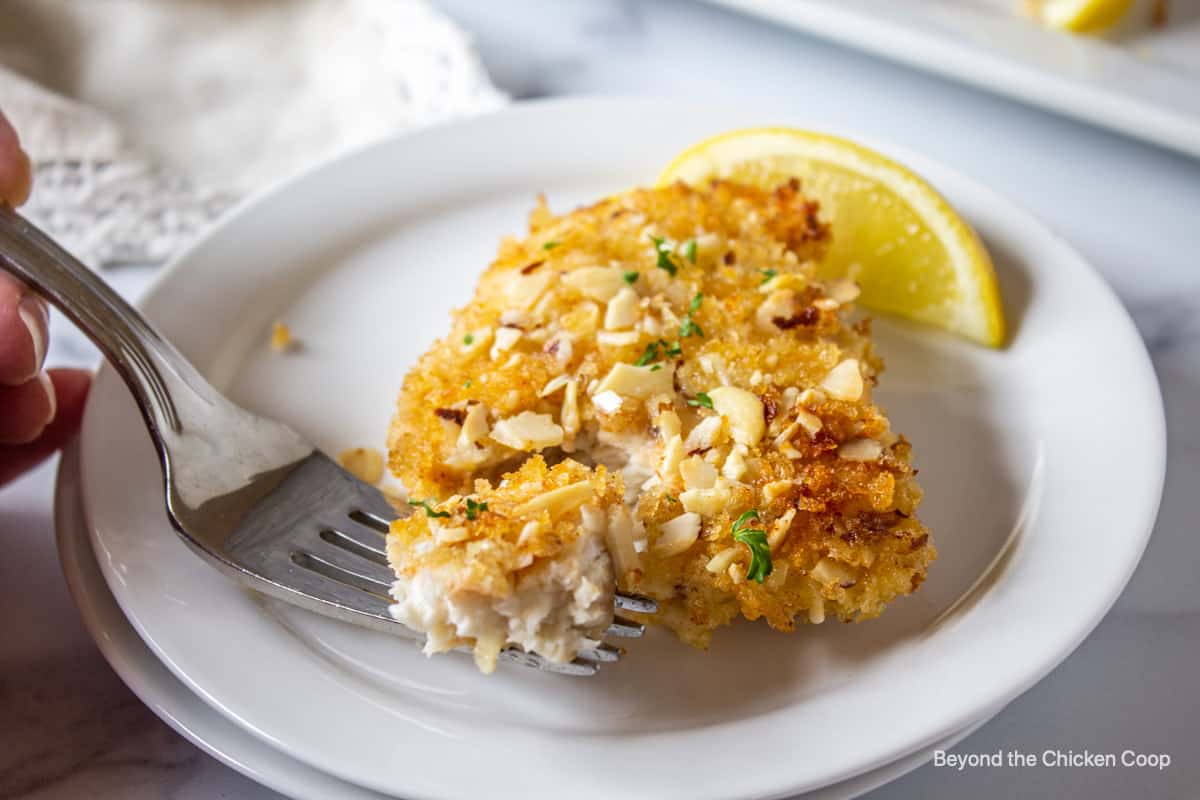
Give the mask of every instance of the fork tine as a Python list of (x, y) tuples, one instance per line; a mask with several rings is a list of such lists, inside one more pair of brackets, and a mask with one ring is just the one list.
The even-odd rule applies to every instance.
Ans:
[(346, 550), (381, 566), (388, 567), (386, 552), (379, 536), (371, 532), (355, 531), (353, 526), (342, 526), (348, 530), (337, 528), (329, 528), (321, 531), (319, 535), (321, 539), (330, 544)]
[[(372, 558), (366, 557), (358, 551), (343, 545), (346, 540), (337, 539), (335, 535), (328, 538), (321, 535), (308, 538), (296, 547), (296, 553), (308, 556), (370, 583), (370, 587), (364, 590), (375, 592), (381, 592), (386, 596), (395, 579), (391, 569)], [(358, 585), (350, 581), (344, 581), (353, 585)]]
[(658, 608), (656, 601), (646, 597), (635, 595), (620, 593), (615, 594), (615, 604), (618, 610), (628, 611), (638, 613), (652, 614), (657, 612)]
[(605, 632), (608, 635), (623, 638), (639, 638), (645, 633), (645, 626), (640, 623), (624, 618), (618, 615), (614, 617), (614, 621)]
[(577, 656), (577, 660), (581, 660), (586, 662), (603, 663), (610, 663), (615, 662), (620, 659), (623, 651), (607, 643), (601, 642), (592, 648), (581, 650)]

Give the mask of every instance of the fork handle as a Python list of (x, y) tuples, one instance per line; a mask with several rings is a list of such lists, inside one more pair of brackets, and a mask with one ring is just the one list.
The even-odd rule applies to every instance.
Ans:
[(0, 265), (56, 306), (88, 336), (120, 374), (137, 401), (161, 456), (167, 458), (166, 445), (184, 432), (178, 402), (191, 406), (193, 399), (205, 407), (227, 402), (157, 330), (98, 276), (29, 221), (0, 202)]

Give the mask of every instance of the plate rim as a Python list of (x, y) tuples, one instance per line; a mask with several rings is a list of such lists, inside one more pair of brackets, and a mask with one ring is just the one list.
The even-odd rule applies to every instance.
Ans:
[[(1071, 636), (1057, 636), (1053, 655), (1043, 654), (1034, 667), (1023, 670), (1024, 679), (991, 696), (1001, 707), (1025, 692), (1070, 655), (1111, 609), (1140, 561), (1155, 524), (1165, 480), (1166, 454), (1166, 430), (1161, 391), (1145, 346), (1125, 308), (1102, 276), (1070, 245), (1022, 207), (966, 175), (931, 158), (894, 145), (876, 137), (837, 130), (865, 142), (905, 162), (916, 165), (918, 172), (935, 171), (941, 181), (954, 182), (1033, 228), (1086, 278), (1112, 307), (1114, 322), (1119, 320), (1136, 351), (1144, 382), (1139, 386), (1152, 394), (1148, 410), (1152, 429), (1145, 438), (1148, 460), (1154, 464), (1154, 486), (1147, 486), (1146, 506), (1137, 515), (1144, 520), (1136, 533), (1136, 552), (1131, 550), (1120, 580), (1114, 580), (1103, 598), (1094, 604), (1091, 616), (1071, 627)], [(252, 210), (269, 203), (274, 196), (348, 159), (369, 157), (369, 151), (385, 149), (418, 136), (435, 136), (448, 127), (486, 124), (493, 118), (567, 111), (603, 103), (609, 112), (633, 113), (631, 106), (659, 108), (664, 102), (677, 109), (705, 108), (691, 104), (650, 98), (586, 97), (542, 100), (514, 105), (491, 113), (408, 132), (363, 147), (266, 188), (243, 201), (222, 222), (178, 256), (160, 274), (143, 296), (143, 303), (151, 302), (161, 289), (192, 257), (194, 252)], [(121, 594), (113, 588), (122, 609), (148, 646), (188, 686), (213, 707), (261, 739), (265, 736), (191, 682), (174, 661), (159, 651), (153, 638), (123, 604)], [(965, 712), (948, 719), (914, 745), (922, 748), (969, 723)], [(771, 789), (773, 793), (795, 793), (838, 782), (851, 775), (834, 773), (820, 779)], [(858, 774), (894, 760), (895, 753), (888, 751), (864, 763), (849, 774)], [(753, 109), (735, 109), (759, 119), (790, 119), (792, 115)], [(299, 757), (284, 744), (267, 739), (291, 756)], [(414, 796), (429, 796), (414, 787), (402, 790)], [(93, 545), (99, 546), (95, 527), (89, 527)], [(112, 588), (113, 577), (102, 560), (105, 576)], [(325, 771), (330, 764), (303, 759)], [(112, 371), (105, 364), (100, 374)], [(336, 764), (327, 771), (337, 774)]]

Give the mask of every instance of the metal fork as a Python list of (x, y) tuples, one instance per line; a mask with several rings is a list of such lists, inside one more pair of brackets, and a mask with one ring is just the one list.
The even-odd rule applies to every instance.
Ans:
[[(149, 322), (85, 266), (24, 218), (0, 204), (0, 265), (47, 298), (89, 336), (125, 381), (140, 409), (157, 452), (164, 477), (166, 507), (171, 524), (191, 549), (226, 575), (263, 594), (350, 623), (411, 638), (423, 637), (390, 617), (388, 589), (395, 578), (386, 561), (385, 536), (390, 521), (400, 515), (379, 490), (357, 479), (289, 427), (236, 406), (219, 392)], [(617, 661), (623, 651), (601, 641), (565, 665), (514, 648), (503, 651), (501, 659), (543, 670), (574, 675), (592, 675), (600, 663)], [(617, 609), (653, 614), (656, 604), (644, 598), (618, 594)], [(644, 626), (618, 616), (606, 633), (621, 637), (640, 637)]]

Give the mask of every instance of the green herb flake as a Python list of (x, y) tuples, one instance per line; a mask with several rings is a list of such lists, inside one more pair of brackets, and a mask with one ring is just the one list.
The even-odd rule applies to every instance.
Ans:
[(751, 520), (759, 521), (759, 513), (755, 508), (743, 513), (732, 525), (733, 540), (745, 544), (751, 552), (751, 561), (746, 577), (761, 584), (772, 572), (773, 566), (766, 531), (750, 528)]
[(643, 353), (634, 364), (636, 366), (645, 366), (655, 361), (660, 357), (659, 352), (662, 345), (662, 340), (657, 340), (647, 344)]
[(677, 266), (674, 261), (670, 246), (666, 242), (665, 238), (651, 235), (650, 237), (653, 243), (657, 256), (657, 267), (666, 271), (673, 277), (677, 274)]
[(690, 239), (685, 246), (685, 256), (690, 263), (695, 264), (697, 263), (697, 243), (695, 239)]
[(473, 334), (468, 333), (468, 334), (464, 336), (462, 341), (465, 346), (470, 346), (474, 342), (474, 338)]
[(759, 519), (759, 513), (757, 509), (750, 509), (739, 516), (732, 525), (732, 532), (735, 534), (743, 530), (749, 525), (750, 521)]
[(680, 344), (678, 343), (672, 346), (668, 346), (664, 341), (666, 355), (671, 356), (678, 356), (682, 355), (682, 349)]
[(693, 399), (688, 399), (687, 404), (694, 407), (705, 407), (709, 409), (713, 409), (713, 403), (710, 397), (706, 393), (700, 392)]
[(640, 276), (640, 273), (633, 271), (628, 271), (622, 275), (624, 282), (631, 286), (636, 283)]
[(703, 301), (703, 294), (697, 293), (693, 298), (689, 304), (687, 313), (682, 320), (678, 335), (681, 339), (693, 336), (704, 337), (704, 333), (702, 329), (692, 318), (692, 314), (699, 310)]
[(468, 520), (476, 520), (480, 513), (488, 510), (488, 503), (484, 502), (480, 503), (467, 497), (465, 513)]
[(472, 384), (472, 380), (468, 379), (463, 383), (463, 388), (470, 388)]
[(777, 271), (773, 269), (763, 269), (759, 271), (764, 277), (760, 285), (766, 284), (778, 275)]
[(662, 369), (662, 365), (658, 363), (656, 363), (651, 367), (650, 371), (652, 372), (657, 371)]
[(560, 246), (561, 242), (557, 241), (549, 241), (544, 243), (542, 247), (543, 251), (549, 251), (554, 249)]
[(409, 506), (420, 507), (424, 509), (429, 518), (447, 518), (451, 516), (449, 512), (439, 511), (433, 508), (433, 504), (436, 503), (436, 500), (427, 499), (418, 501), (419, 500), (407, 500)]
[(673, 495), (667, 494), (663, 496), (670, 502), (675, 503), (679, 502), (678, 498)]

